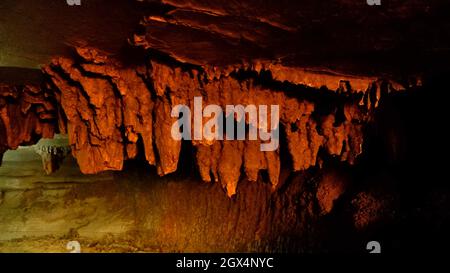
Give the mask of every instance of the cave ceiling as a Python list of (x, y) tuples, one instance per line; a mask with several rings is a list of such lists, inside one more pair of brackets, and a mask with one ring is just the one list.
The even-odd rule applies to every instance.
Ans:
[(134, 1), (107, 1), (103, 0), (83, 1), (82, 6), (69, 6), (66, 1), (22, 0), (17, 1), (11, 0), (6, 0), (0, 2), (0, 66), (6, 67), (8, 66), (28, 68), (37, 68), (49, 62), (52, 57), (67, 54), (68, 48), (79, 43), (86, 43), (98, 48), (114, 53), (119, 51), (126, 41), (126, 37), (131, 34), (144, 10), (139, 9)]
[(427, 1), (419, 0), (407, 1), (385, 1), (380, 7), (367, 5), (366, 1), (345, 0), (323, 1), (304, 0), (300, 1), (220, 1), (176, 0), (148, 1), (120, 0), (111, 1), (99, 0), (82, 1), (81, 6), (69, 6), (66, 1), (20, 0), (3, 0), (0, 4), (0, 75), (8, 75), (7, 67), (15, 67), (37, 69), (50, 62), (53, 57), (70, 54), (72, 46), (86, 45), (117, 55), (130, 40), (168, 55), (180, 61), (195, 64), (227, 65), (258, 60), (279, 60), (284, 66), (323, 70), (352, 75), (407, 77), (431, 68), (444, 67), (449, 58), (449, 37), (448, 2), (440, 0)]

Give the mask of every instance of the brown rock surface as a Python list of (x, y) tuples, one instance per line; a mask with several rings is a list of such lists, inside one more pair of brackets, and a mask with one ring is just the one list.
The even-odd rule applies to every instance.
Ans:
[[(65, 57), (56, 58), (42, 70), (48, 78), (48, 87), (36, 89), (36, 93), (49, 94), (44, 100), (47, 105), (38, 105), (42, 98), (33, 102), (36, 106), (31, 113), (25, 104), (26, 121), (8, 104), (3, 109), (2, 151), (30, 141), (33, 134), (51, 136), (57, 130), (68, 134), (72, 151), (83, 173), (91, 174), (107, 170), (121, 170), (125, 160), (136, 158), (142, 150), (148, 163), (156, 166), (158, 174), (165, 175), (177, 171), (182, 143), (169, 137), (174, 120), (170, 112), (175, 105), (184, 104), (192, 109), (194, 96), (202, 96), (204, 104), (231, 105), (281, 105), (279, 129), (282, 133), (281, 145), (285, 145), (292, 160), (292, 171), (303, 171), (318, 164), (324, 156), (332, 156), (352, 164), (362, 151), (364, 127), (371, 122), (372, 113), (386, 94), (405, 88), (394, 80), (406, 74), (415, 76), (413, 66), (399, 74), (396, 66), (390, 67), (385, 64), (399, 63), (409, 53), (400, 51), (403, 40), (399, 41), (396, 35), (404, 26), (394, 31), (387, 28), (387, 24), (404, 23), (419, 14), (429, 23), (431, 15), (440, 15), (439, 7), (448, 7), (439, 1), (429, 5), (419, 0), (405, 8), (397, 1), (363, 19), (357, 12), (370, 9), (365, 3), (355, 4), (345, 0), (332, 1), (326, 9), (308, 0), (291, 3), (268, 1), (260, 6), (259, 2), (219, 1), (212, 3), (199, 0), (175, 1), (143, 1), (153, 8), (141, 23), (141, 27), (130, 40), (135, 47), (120, 52), (116, 35), (108, 36), (102, 42), (91, 39), (75, 43), (76, 56), (64, 52)], [(199, 172), (204, 181), (220, 181), (230, 196), (234, 194), (242, 172), (252, 181), (258, 180), (260, 170), (266, 170), (273, 188), (277, 188), (281, 168), (280, 151), (262, 152), (256, 149), (259, 143), (197, 140), (191, 142), (195, 149)], [(421, 53), (419, 61), (431, 50), (434, 54), (447, 56), (438, 46), (446, 43), (445, 39), (430, 43), (414, 44), (418, 39), (423, 40), (423, 33), (406, 32), (403, 38), (415, 46), (411, 49)], [(126, 30), (139, 12), (130, 12), (130, 16), (120, 17), (126, 22), (119, 32)], [(10, 118), (19, 115), (18, 123), (27, 125), (20, 130), (11, 127)], [(436, 33), (446, 32), (447, 25), (436, 27)], [(144, 2), (135, 6), (123, 4), (126, 8), (134, 11)], [(332, 31), (323, 29), (325, 25), (333, 25)], [(359, 62), (354, 56), (363, 56)], [(365, 35), (371, 30), (374, 35)], [(26, 97), (31, 92), (22, 92)], [(32, 119), (39, 114), (39, 120)], [(47, 124), (40, 120), (50, 120)], [(84, 45), (93, 44), (96, 48)]]
[(57, 121), (56, 108), (51, 99), (51, 94), (45, 92), (38, 86), (20, 86), (0, 85), (0, 156), (8, 149), (16, 149), (21, 145), (33, 144), (38, 141), (40, 137), (47, 138), (52, 138), (56, 130), (54, 125)]
[[(328, 102), (315, 98), (317, 90), (295, 84), (295, 92), (288, 92), (283, 85), (273, 85), (274, 79), (267, 79), (256, 71), (254, 75), (247, 76), (243, 70), (211, 79), (208, 73), (198, 68), (186, 68), (153, 59), (146, 66), (126, 67), (116, 60), (89, 48), (78, 48), (77, 52), (83, 59), (78, 63), (66, 58), (56, 59), (43, 70), (51, 79), (50, 85), (61, 108), (61, 115), (67, 118), (67, 129), (72, 151), (84, 173), (95, 173), (106, 170), (121, 170), (124, 160), (134, 158), (138, 153), (138, 142), (142, 142), (148, 164), (155, 165), (160, 176), (176, 171), (182, 142), (171, 138), (172, 124), (178, 119), (171, 117), (172, 108), (180, 103), (193, 109), (194, 96), (202, 96), (203, 105), (216, 104), (225, 109), (225, 105), (280, 105), (280, 129), (284, 129), (286, 139), (279, 140), (287, 143), (289, 152), (293, 160), (293, 171), (300, 171), (316, 165), (320, 149), (351, 163), (362, 151), (364, 123), (370, 122), (372, 110), (368, 103), (378, 103), (381, 95), (375, 96), (369, 94), (388, 94), (392, 89), (392, 85), (382, 81), (370, 83), (366, 93), (355, 93), (350, 89), (339, 89), (335, 91), (324, 91), (324, 96), (329, 98)], [(215, 145), (213, 141), (203, 139), (191, 142), (197, 149), (197, 161), (202, 179), (206, 181), (221, 181), (229, 196), (234, 195), (242, 168), (250, 181), (257, 181), (259, 170), (267, 170), (274, 189), (278, 184), (280, 168), (279, 152), (259, 152), (259, 142), (250, 140), (233, 142), (225, 141)], [(343, 117), (338, 122), (336, 116)]]
[[(384, 1), (381, 6), (368, 6), (364, 0), (331, 0), (324, 3), (314, 0), (285, 1), (191, 0), (91, 0), (78, 7), (70, 7), (63, 1), (2, 0), (0, 9), (0, 158), (7, 149), (17, 149), (15, 156), (8, 150), (0, 175), (0, 250), (61, 251), (68, 238), (79, 240), (86, 251), (240, 251), (284, 252), (295, 251), (361, 250), (361, 242), (380, 238), (384, 248), (392, 238), (401, 238), (403, 249), (415, 250), (417, 233), (429, 232), (423, 239), (426, 247), (432, 236), (440, 242), (448, 234), (448, 185), (429, 191), (442, 178), (432, 178), (446, 169), (439, 166), (442, 142), (435, 130), (442, 127), (442, 91), (449, 84), (445, 76), (441, 86), (434, 81), (442, 74), (447, 76), (450, 59), (449, 3), (445, 0)], [(274, 151), (260, 151), (261, 140), (213, 140), (204, 138), (190, 141), (172, 139), (172, 108), (181, 104), (193, 109), (195, 97), (202, 97), (203, 105), (280, 105), (280, 147)], [(58, 133), (67, 134), (72, 155), (62, 162), (69, 149), (48, 145), (23, 148)], [(234, 116), (226, 117), (251, 129), (263, 127), (249, 118)], [(194, 127), (192, 135), (202, 132), (202, 128)], [(371, 179), (383, 171), (387, 175)], [(211, 119), (202, 116), (203, 125)], [(43, 158), (36, 157), (35, 147)]]
[(180, 62), (194, 64), (201, 66), (214, 66), (231, 70), (237, 67), (264, 67), (272, 72), (274, 78), (304, 84), (318, 88), (323, 85), (334, 91), (340, 79), (350, 81), (354, 90), (364, 91), (368, 82), (381, 75), (388, 75), (397, 78), (408, 77), (423, 72), (423, 67), (446, 68), (445, 62), (449, 60), (448, 39), (449, 25), (446, 15), (450, 9), (448, 2), (440, 0), (427, 1), (423, 0), (410, 1), (406, 4), (401, 0), (390, 1), (378, 6), (370, 6), (364, 1), (342, 0), (333, 0), (323, 4), (313, 0), (285, 1), (214, 1), (192, 0), (147, 0), (148, 3), (161, 3), (167, 8), (167, 12), (151, 13), (142, 23), (145, 30), (134, 37), (135, 44), (167, 54)]

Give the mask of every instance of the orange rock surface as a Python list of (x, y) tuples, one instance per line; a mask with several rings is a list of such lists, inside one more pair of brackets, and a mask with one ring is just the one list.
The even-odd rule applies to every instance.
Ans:
[[(176, 105), (181, 104), (191, 107), (195, 96), (202, 96), (204, 104), (230, 105), (280, 105), (280, 130), (284, 131), (284, 138), (279, 141), (286, 144), (293, 163), (292, 171), (301, 171), (317, 165), (321, 150), (352, 164), (362, 151), (364, 124), (370, 122), (372, 110), (371, 104), (378, 104), (381, 95), (393, 90), (392, 85), (378, 81), (371, 82), (363, 92), (354, 92), (340, 83), (337, 90), (324, 91), (325, 100), (315, 98), (319, 91), (295, 84), (295, 92), (284, 90), (283, 84), (276, 85), (277, 79), (262, 80), (262, 75), (257, 71), (238, 71), (211, 78), (206, 70), (194, 67), (190, 68), (150, 57), (146, 65), (126, 67), (117, 60), (102, 55), (94, 49), (78, 48), (77, 52), (82, 59), (78, 62), (67, 58), (57, 58), (43, 70), (50, 78), (50, 85), (61, 108), (60, 116), (65, 116), (72, 152), (84, 173), (96, 173), (101, 171), (122, 169), (124, 160), (135, 158), (141, 142), (148, 164), (156, 165), (159, 175), (166, 175), (177, 170), (182, 142), (171, 138), (171, 126), (177, 119), (171, 116), (171, 110)], [(280, 165), (279, 150), (271, 152), (260, 152), (258, 141), (215, 141), (197, 140), (191, 142), (195, 148), (198, 168), (203, 181), (220, 181), (230, 197), (234, 195), (242, 172), (250, 181), (257, 181), (260, 170), (267, 170), (270, 182), (275, 189), (279, 181)], [(325, 76), (324, 82), (331, 80)]]
[(39, 86), (13, 86), (0, 84), (0, 158), (7, 149), (16, 149), (21, 145), (32, 144), (36, 142), (41, 138), (52, 138), (55, 132), (55, 124), (57, 120), (56, 108), (51, 99), (51, 94), (44, 92)]

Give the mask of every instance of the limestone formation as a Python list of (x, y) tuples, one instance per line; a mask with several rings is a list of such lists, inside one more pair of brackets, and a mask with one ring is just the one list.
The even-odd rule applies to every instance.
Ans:
[[(193, 106), (194, 96), (202, 96), (205, 105), (214, 104), (224, 107), (228, 105), (280, 105), (280, 130), (284, 131), (285, 139), (281, 139), (281, 145), (286, 144), (293, 163), (292, 171), (302, 171), (317, 165), (321, 153), (330, 155), (352, 164), (362, 151), (364, 125), (370, 122), (373, 108), (369, 106), (377, 104), (382, 96), (376, 94), (388, 94), (394, 88), (389, 82), (378, 80), (369, 83), (366, 90), (355, 93), (345, 81), (339, 82), (337, 90), (328, 90), (322, 95), (329, 100), (317, 99), (318, 90), (294, 83), (296, 87), (294, 91), (283, 90), (283, 84), (274, 89), (276, 78), (262, 80), (262, 71), (238, 71), (218, 77), (210, 77), (207, 71), (197, 67), (185, 67), (151, 58), (143, 65), (131, 68), (125, 67), (115, 59), (103, 55), (91, 48), (78, 48), (77, 52), (82, 59), (79, 63), (67, 58), (57, 58), (43, 70), (50, 78), (50, 88), (54, 91), (61, 113), (67, 120), (67, 130), (72, 151), (84, 173), (96, 173), (101, 171), (122, 169), (124, 160), (135, 158), (139, 147), (143, 147), (146, 159), (150, 165), (156, 165), (159, 175), (166, 175), (177, 170), (182, 142), (171, 138), (172, 124), (178, 119), (171, 116), (172, 108), (177, 105)], [(273, 152), (260, 152), (258, 141), (221, 141), (193, 140), (198, 168), (203, 181), (220, 181), (230, 197), (234, 195), (243, 170), (249, 180), (256, 181), (260, 170), (267, 170), (270, 182), (275, 189), (279, 181), (280, 165), (279, 149)], [(331, 80), (324, 75), (324, 82)]]
[(20, 86), (0, 85), (0, 155), (9, 149), (16, 149), (21, 145), (28, 145), (33, 144), (41, 138), (52, 138), (56, 131), (55, 124), (58, 118), (56, 112), (56, 107), (53, 103), (51, 94), (46, 92), (39, 86)]

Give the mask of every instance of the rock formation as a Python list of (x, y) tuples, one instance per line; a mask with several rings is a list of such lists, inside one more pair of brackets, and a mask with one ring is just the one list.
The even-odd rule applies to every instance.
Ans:
[[(41, 88), (25, 87), (18, 93), (15, 87), (2, 87), (3, 97), (12, 95), (20, 106), (19, 123), (24, 126), (12, 128), (9, 120), (18, 113), (19, 106), (3, 103), (3, 150), (36, 141), (38, 136), (50, 137), (56, 132), (67, 133), (72, 151), (83, 173), (90, 174), (108, 170), (121, 170), (125, 160), (135, 158), (142, 148), (147, 163), (157, 166), (158, 175), (166, 175), (177, 170), (182, 143), (170, 137), (172, 124), (177, 120), (171, 114), (172, 107), (180, 104), (192, 107), (194, 97), (202, 96), (205, 104), (228, 105), (281, 105), (280, 118), (281, 144), (286, 146), (292, 162), (291, 171), (301, 171), (320, 164), (324, 156), (332, 156), (352, 164), (362, 152), (365, 125), (371, 122), (373, 112), (385, 95), (404, 87), (384, 77), (340, 73), (312, 65), (306, 55), (303, 62), (301, 54), (314, 54), (315, 48), (301, 45), (298, 35), (303, 35), (294, 20), (298, 16), (282, 5), (271, 3), (253, 15), (242, 15), (255, 3), (243, 4), (223, 2), (208, 4), (198, 1), (167, 1), (167, 11), (147, 16), (141, 21), (142, 31), (136, 33), (130, 40), (138, 62), (131, 62), (120, 54), (114, 56), (95, 48), (84, 46), (75, 46), (76, 56), (56, 58), (42, 70), (47, 77), (46, 85)], [(278, 186), (280, 171), (280, 151), (262, 152), (258, 150), (259, 141), (221, 141), (195, 140), (191, 142), (195, 148), (197, 165), (202, 181), (220, 181), (230, 197), (236, 193), (237, 184), (242, 174), (252, 181), (257, 181), (261, 170), (265, 170), (274, 189)], [(272, 8), (279, 10), (278, 17), (270, 16)], [(247, 126), (255, 126), (246, 118)], [(359, 50), (367, 50), (364, 44)]]
[(22, 86), (0, 85), (0, 157), (8, 149), (15, 149), (22, 145), (33, 144), (41, 138), (52, 138), (56, 131), (55, 124), (58, 119), (55, 106), (51, 98), (51, 94), (47, 93), (39, 86)]
[[(61, 106), (59, 115), (66, 118), (67, 128), (59, 128), (68, 133), (72, 152), (84, 173), (96, 173), (101, 171), (122, 169), (124, 160), (136, 158), (141, 141), (146, 159), (150, 165), (156, 165), (159, 174), (164, 175), (174, 172), (177, 168), (182, 142), (171, 138), (171, 126), (178, 119), (171, 116), (172, 108), (177, 105), (193, 106), (194, 96), (202, 96), (205, 104), (228, 105), (280, 105), (280, 128), (286, 137), (280, 141), (286, 143), (293, 163), (292, 171), (305, 170), (319, 162), (319, 151), (323, 150), (325, 154), (337, 157), (352, 164), (362, 151), (364, 123), (370, 122), (372, 110), (383, 96), (395, 89), (391, 83), (383, 80), (366, 80), (366, 90), (353, 90), (351, 81), (342, 80), (335, 84), (336, 90), (308, 88), (300, 81), (289, 82), (285, 79), (281, 81), (272, 77), (278, 73), (277, 66), (237, 68), (232, 71), (213, 74), (210, 70), (199, 67), (184, 67), (176, 62), (164, 62), (150, 56), (144, 65), (129, 67), (90, 48), (76, 48), (81, 61), (59, 57), (43, 70), (50, 78), (50, 89), (54, 91), (57, 104)], [(272, 152), (260, 152), (258, 141), (194, 141), (197, 163), (203, 181), (220, 181), (230, 197), (235, 194), (242, 168), (249, 180), (256, 181), (260, 170), (267, 170), (270, 182), (275, 189), (279, 180), (280, 167), (279, 150)], [(338, 78), (317, 74), (314, 78), (324, 77), (322, 82), (331, 82)], [(308, 77), (301, 70), (295, 78)]]
[[(449, 84), (435, 84), (436, 77), (447, 74), (450, 55), (448, 1), (434, 0), (389, 1), (378, 7), (367, 5), (366, 1), (330, 0), (326, 4), (313, 0), (286, 1), (226, 0), (139, 0), (119, 1), (93, 0), (76, 7), (66, 5), (65, 1), (3, 0), (0, 9), (3, 18), (0, 45), (0, 158), (5, 151), (37, 144), (6, 155), (0, 174), (0, 230), (9, 230), (1, 235), (0, 241), (44, 234), (72, 237), (96, 235), (95, 241), (107, 233), (117, 234), (119, 240), (133, 241), (133, 251), (155, 251), (155, 246), (169, 251), (296, 251), (341, 248), (352, 237), (352, 250), (360, 248), (362, 235), (371, 240), (373, 231), (396, 223), (405, 243), (411, 235), (403, 231), (422, 223), (437, 208), (443, 210), (433, 229), (446, 230), (443, 218), (448, 217), (448, 191), (429, 190), (438, 179), (428, 178), (446, 167), (436, 167), (442, 143), (435, 132), (446, 122), (438, 120), (446, 115), (438, 112), (442, 91)], [(208, 139), (178, 140), (172, 137), (173, 125), (181, 116), (172, 116), (172, 110), (179, 104), (195, 110), (195, 98), (201, 97), (203, 104), (225, 109), (227, 105), (279, 106), (279, 122), (273, 128), (279, 135), (279, 147), (273, 151), (261, 151), (264, 140), (214, 140)], [(232, 114), (218, 117), (249, 130), (271, 127), (273, 122), (257, 122), (249, 116)], [(429, 193), (422, 206), (416, 204), (426, 189)], [(201, 121), (205, 124), (214, 118), (203, 115)], [(62, 134), (68, 143), (58, 143), (57, 138)], [(202, 132), (202, 128), (193, 127), (192, 135)], [(107, 250), (113, 244), (106, 239)], [(40, 169), (41, 159), (45, 173)]]

